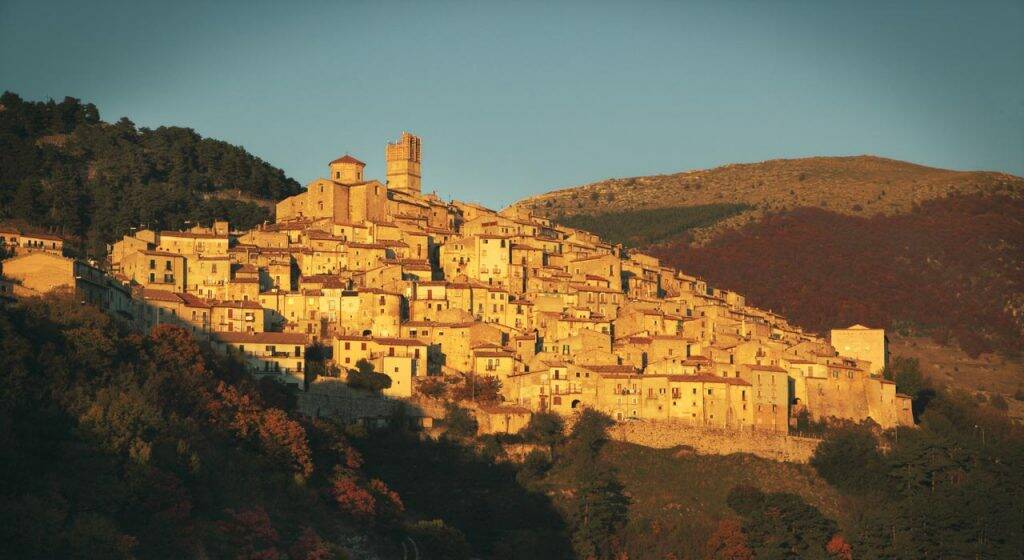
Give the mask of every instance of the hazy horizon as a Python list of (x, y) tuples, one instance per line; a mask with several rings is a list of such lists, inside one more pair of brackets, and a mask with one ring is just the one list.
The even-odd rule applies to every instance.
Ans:
[(304, 184), (325, 173), (327, 161), (348, 152), (368, 163), (367, 176), (383, 179), (383, 146), (406, 129), (423, 137), (424, 190), (499, 207), (525, 196), (613, 177), (661, 174), (769, 159), (870, 154), (940, 168), (1024, 173), (1024, 5), (1011, 2), (986, 2), (965, 8), (951, 2), (890, 4), (716, 3), (565, 4), (355, 3), (292, 10), (282, 6), (223, 3), (209, 8), (116, 3), (93, 6), (54, 2), (10, 2), (0, 5), (0, 88), (33, 100), (71, 96), (96, 104), (105, 121), (128, 117), (139, 126), (183, 126), (245, 148)]

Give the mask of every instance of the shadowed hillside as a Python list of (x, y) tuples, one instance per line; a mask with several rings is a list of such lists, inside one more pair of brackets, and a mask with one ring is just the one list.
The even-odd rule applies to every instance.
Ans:
[(1024, 259), (1024, 202), (1020, 198), (967, 196), (928, 201), (912, 212), (893, 216), (857, 217), (819, 209), (808, 208), (768, 215), (764, 220), (724, 234), (701, 248), (681, 241), (652, 249), (669, 265), (704, 277), (713, 285), (743, 292), (752, 304), (782, 313), (798, 324), (822, 332), (833, 327), (858, 323), (877, 325), (905, 333), (928, 333), (941, 342), (956, 342), (971, 356), (994, 350), (1016, 355), (1024, 345)]

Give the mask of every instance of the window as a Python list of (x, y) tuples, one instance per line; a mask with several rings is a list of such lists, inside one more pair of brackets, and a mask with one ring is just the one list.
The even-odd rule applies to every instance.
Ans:
[(346, 350), (350, 350), (351, 346), (350, 342), (345, 342), (344, 345), (344, 349)]
[(169, 261), (165, 261), (165, 270), (168, 271), (172, 270), (172, 266), (171, 261), (167, 260)]

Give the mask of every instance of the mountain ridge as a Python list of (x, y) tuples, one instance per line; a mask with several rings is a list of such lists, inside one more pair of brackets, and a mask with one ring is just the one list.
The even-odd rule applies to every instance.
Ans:
[(581, 215), (596, 215), (642, 210), (728, 203), (749, 205), (749, 210), (691, 233), (697, 242), (705, 242), (724, 231), (752, 222), (770, 213), (804, 207), (814, 207), (855, 216), (891, 215), (909, 212), (925, 201), (952, 195), (1005, 194), (1018, 198), (1024, 191), (1024, 178), (997, 171), (962, 171), (943, 169), (871, 155), (775, 159), (749, 163), (733, 163), (716, 167), (675, 173), (611, 179), (560, 189), (522, 199), (512, 205), (555, 219)]

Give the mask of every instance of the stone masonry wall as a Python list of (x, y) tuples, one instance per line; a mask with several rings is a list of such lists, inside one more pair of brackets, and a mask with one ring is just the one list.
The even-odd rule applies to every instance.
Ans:
[(696, 453), (724, 455), (735, 453), (748, 453), (767, 459), (807, 464), (820, 440), (774, 433), (700, 428), (669, 421), (633, 421), (617, 424), (608, 431), (612, 439), (655, 448), (670, 448), (678, 446), (690, 446)]

